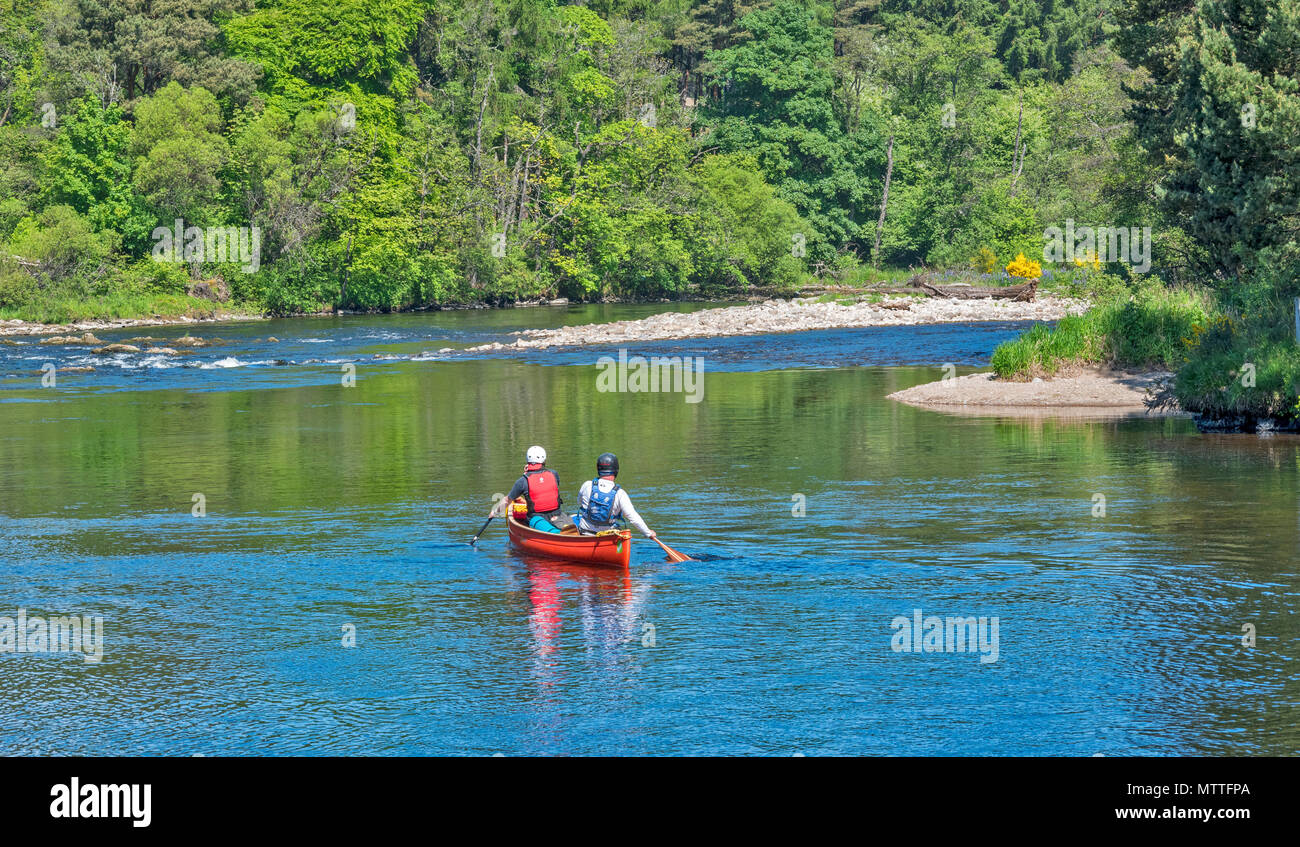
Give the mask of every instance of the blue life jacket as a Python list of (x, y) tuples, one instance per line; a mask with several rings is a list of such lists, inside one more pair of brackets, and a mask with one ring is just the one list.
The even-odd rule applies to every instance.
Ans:
[(618, 493), (620, 489), (616, 482), (610, 492), (603, 492), (599, 486), (599, 478), (592, 480), (591, 489), (587, 504), (582, 514), (589, 525), (607, 525), (613, 522), (613, 512)]

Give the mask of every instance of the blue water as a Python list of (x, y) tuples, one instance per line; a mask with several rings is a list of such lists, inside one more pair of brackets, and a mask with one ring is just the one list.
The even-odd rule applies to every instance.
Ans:
[[(189, 367), (156, 367), (134, 356), (40, 389), (26, 345), (0, 347), (0, 554), (0, 614), (102, 616), (105, 656), (96, 664), (70, 653), (0, 653), (0, 686), (11, 693), (0, 730), (0, 754), (255, 755), (279, 754), (524, 755), (665, 754), (1249, 755), (1297, 753), (1300, 439), (1199, 435), (1186, 419), (1074, 421), (952, 417), (888, 401), (887, 393), (938, 377), (943, 362), (969, 369), (1020, 328), (1008, 324), (850, 330), (648, 344), (628, 352), (705, 355), (705, 400), (693, 405), (677, 394), (596, 394), (594, 348), (490, 356), (435, 353), (565, 318), (562, 309), (317, 319), (189, 329), (230, 343), (185, 355)], [(669, 543), (701, 561), (671, 565), (653, 543), (637, 538), (627, 573), (542, 561), (511, 550), (498, 521), (470, 548), (493, 495), (513, 482), (528, 444), (546, 444), (570, 501), (600, 451), (615, 449), (636, 506)], [(922, 614), (999, 619), (997, 661), (982, 662), (980, 651), (898, 653), (892, 622)], [(45, 348), (38, 354), (73, 363), (84, 351)], [(358, 363), (356, 387), (340, 385), (340, 364)], [(104, 341), (184, 330), (98, 333)], [(206, 495), (206, 515), (190, 513), (196, 492)], [(1255, 627), (1255, 646), (1242, 646), (1244, 623)]]
[[(87, 345), (42, 345), (38, 336), (11, 336), (0, 348), (0, 389), (25, 390), (39, 384), (47, 362), (58, 369), (57, 382), (72, 390), (158, 389), (219, 390), (228, 387), (270, 387), (336, 383), (345, 363), (375, 371), (397, 363), (508, 357), (544, 365), (590, 365), (603, 355), (616, 355), (620, 345), (586, 347), (463, 352), (465, 348), (497, 342), (510, 344), (520, 330), (601, 317), (590, 306), (485, 312), (474, 310), (413, 315), (333, 317), (102, 330), (94, 335), (106, 344), (130, 343), (142, 349), (139, 353), (95, 354)], [(629, 355), (704, 356), (709, 370), (736, 371), (876, 365), (984, 365), (995, 346), (1022, 333), (1028, 322), (987, 322), (908, 327), (895, 326), (623, 344)], [(178, 347), (176, 357), (147, 350), (149, 344), (161, 348), (186, 335), (203, 337), (208, 347)], [(618, 319), (634, 318), (648, 312), (648, 307), (627, 306)], [(489, 326), (475, 325), (473, 318), (492, 319)], [(236, 380), (224, 372), (241, 369)], [(66, 371), (94, 367), (92, 372)]]

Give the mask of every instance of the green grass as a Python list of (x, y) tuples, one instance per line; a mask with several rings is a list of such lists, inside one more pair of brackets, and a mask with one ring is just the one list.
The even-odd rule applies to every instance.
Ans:
[(1081, 268), (1062, 264), (1054, 267), (1044, 274), (1039, 287), (1040, 293), (1049, 293), (1059, 296), (1088, 299), (1093, 302), (1102, 302), (1129, 296), (1130, 289), (1123, 279), (1114, 274), (1085, 267)]
[(1036, 325), (1016, 339), (999, 345), (992, 355), (991, 364), (999, 378), (1027, 380), (1037, 376), (1051, 376), (1069, 367), (1097, 360), (1101, 340), (1096, 328), (1096, 321), (1085, 316), (1063, 318), (1054, 330), (1043, 324)]
[(1240, 339), (1230, 350), (1197, 352), (1178, 373), (1174, 383), (1173, 393), (1182, 408), (1214, 418), (1239, 417), (1293, 420), (1300, 416), (1296, 389), (1300, 381), (1300, 349), (1293, 340)]
[(857, 302), (857, 297), (831, 293), (826, 293), (817, 298), (816, 303), (830, 303), (834, 302), (843, 305), (851, 305)]
[(1300, 420), (1300, 348), (1294, 339), (1290, 301), (1285, 297), (1256, 308), (1244, 320), (1233, 308), (1220, 309), (1205, 292), (1148, 286), (1129, 296), (1108, 299), (1081, 316), (1063, 318), (1053, 330), (1041, 324), (995, 350), (991, 365), (1000, 378), (1020, 380), (1053, 375), (1079, 366), (1098, 365), (1133, 368), (1156, 367), (1176, 371), (1175, 380), (1162, 402), (1176, 401), (1180, 408), (1212, 419), (1227, 420), (1248, 429), (1253, 422), (1269, 418), (1284, 423)]
[(1153, 283), (1129, 296), (1117, 297), (1100, 303), (1083, 315), (1063, 318), (1053, 330), (1042, 324), (1036, 325), (1017, 339), (1000, 345), (993, 353), (991, 364), (996, 374), (1002, 379), (1025, 380), (1042, 376), (1051, 376), (1076, 367), (1095, 365), (1131, 368), (1157, 367), (1172, 370), (1182, 365), (1199, 330), (1210, 322), (1214, 309), (1207, 294), (1186, 289), (1168, 289)]
[(825, 277), (819, 281), (827, 285), (834, 285), (849, 288), (860, 288), (879, 285), (894, 286), (906, 285), (908, 280), (917, 272), (909, 268), (874, 268), (867, 264), (843, 266), (835, 275)]
[(1291, 423), (1300, 418), (1300, 348), (1295, 339), (1291, 297), (1278, 294), (1263, 297), (1241, 296), (1241, 288), (1227, 294), (1241, 310), (1234, 309), (1216, 318), (1196, 334), (1188, 352), (1188, 362), (1179, 370), (1171, 393), (1183, 409), (1216, 419), (1236, 419), (1245, 429), (1262, 418)]
[(45, 296), (18, 304), (0, 307), (0, 319), (17, 319), (41, 323), (60, 324), (92, 320), (166, 318), (186, 316), (197, 318), (211, 317), (219, 311), (217, 305), (207, 300), (173, 294), (115, 293), (103, 296), (74, 297), (62, 296)]

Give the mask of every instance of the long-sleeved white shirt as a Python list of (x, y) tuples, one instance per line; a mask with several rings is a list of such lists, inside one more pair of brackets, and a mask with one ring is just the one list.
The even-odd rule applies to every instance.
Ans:
[[(585, 515), (592, 489), (592, 480), (586, 480), (580, 489), (579, 500), (578, 527), (583, 531), (596, 532), (613, 528), (613, 519), (621, 515), (648, 538), (651, 530), (637, 512), (625, 490), (620, 487), (616, 495), (611, 515), (611, 522), (607, 525), (594, 525), (587, 522)], [(608, 492), (615, 486), (614, 481), (602, 478), (598, 482), (601, 491)]]

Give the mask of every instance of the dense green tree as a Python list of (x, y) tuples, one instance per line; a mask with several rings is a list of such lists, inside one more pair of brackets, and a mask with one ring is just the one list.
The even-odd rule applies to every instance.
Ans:
[(56, 100), (75, 99), (88, 90), (106, 103), (146, 96), (174, 81), (186, 86), (201, 85), (221, 95), (241, 100), (251, 95), (256, 83), (256, 68), (225, 53), (220, 22), (251, 6), (251, 0), (165, 0), (161, 2), (134, 2), (130, 0), (70, 0), (66, 3), (48, 3), (51, 14), (47, 49), (52, 76), (50, 93)]
[[(341, 307), (385, 309), (434, 304), (552, 297), (675, 296), (801, 283), (811, 273), (844, 277), (862, 263), (965, 266), (974, 254), (1032, 252), (1044, 228), (1064, 221), (1156, 225), (1158, 273), (1194, 281), (1193, 268), (1277, 291), (1289, 287), (1296, 228), (1295, 0), (1231, 0), (1199, 7), (1194, 0), (439, 0), (345, 0), (324, 6), (303, 0), (0, 0), (0, 235), (6, 296), (44, 296), (86, 270), (45, 253), (52, 233), (95, 240), (95, 286), (175, 292), (186, 271), (148, 265), (151, 228), (183, 216), (189, 223), (257, 227), (262, 235), (262, 267), (255, 275), (207, 265), (193, 272), (225, 275), (239, 298), (280, 311)], [(1247, 104), (1255, 106), (1255, 126), (1240, 123)]]
[(1167, 182), (1168, 202), (1185, 215), (1189, 230), (1207, 249), (1226, 279), (1233, 279), (1258, 261), (1262, 251), (1273, 262), (1300, 254), (1300, 97), (1300, 3), (1295, 0), (1226, 0), (1218, 3), (1202, 3), (1198, 10), (1194, 40), (1184, 43), (1174, 104), (1169, 119), (1188, 168), (1176, 171)]
[(52, 283), (70, 283), (77, 290), (89, 293), (98, 281), (112, 273), (111, 259), (119, 244), (115, 232), (97, 232), (86, 219), (70, 206), (53, 204), (34, 217), (26, 219), (18, 226), (10, 242), (12, 251), (19, 257), (33, 262), (38, 283), (42, 286)]
[(134, 185), (165, 221), (177, 216), (197, 225), (217, 224), (221, 215), (212, 208), (220, 189), (218, 174), (229, 156), (228, 144), (223, 135), (220, 110), (214, 96), (203, 88), (184, 89), (175, 81), (135, 105), (135, 124), (128, 149), (134, 160)]
[(993, 39), (996, 55), (1012, 78), (1025, 81), (1044, 79), (1061, 82), (1072, 73), (1076, 54), (1101, 44), (1108, 32), (1107, 21), (1112, 0), (997, 0), (884, 0), (881, 10), (888, 15), (907, 14), (931, 23), (949, 36), (958, 37), (961, 32), (973, 30)]
[(84, 216), (95, 229), (117, 233), (129, 251), (143, 251), (155, 221), (134, 189), (129, 151), (131, 128), (120, 105), (103, 106), (91, 96), (87, 96), (71, 110), (66, 110), (53, 141), (42, 149), (40, 176), (42, 204), (68, 206)]
[(793, 284), (803, 270), (803, 263), (796, 258), (791, 234), (806, 232), (808, 227), (791, 204), (781, 199), (762, 177), (755, 161), (744, 153), (706, 158), (693, 169), (691, 178), (698, 197), (693, 236), (690, 240), (696, 254), (696, 262), (708, 287), (718, 291), (769, 280), (779, 284)]
[(852, 133), (846, 132), (843, 119), (835, 113), (832, 29), (821, 23), (801, 4), (784, 0), (771, 7), (750, 13), (738, 24), (745, 38), (736, 45), (713, 53), (710, 78), (723, 93), (704, 113), (713, 130), (708, 140), (722, 151), (752, 154), (768, 180), (808, 221), (813, 231), (804, 234), (814, 257), (826, 261), (839, 249), (867, 246), (859, 240), (863, 223), (871, 218), (870, 200), (879, 195), (884, 153), (876, 127), (859, 124)]
[(37, 16), (40, 3), (35, 0), (0, 0), (0, 128), (13, 117), (15, 108), (22, 109), (31, 106), (30, 97), (36, 74), (38, 56), (41, 49)]

